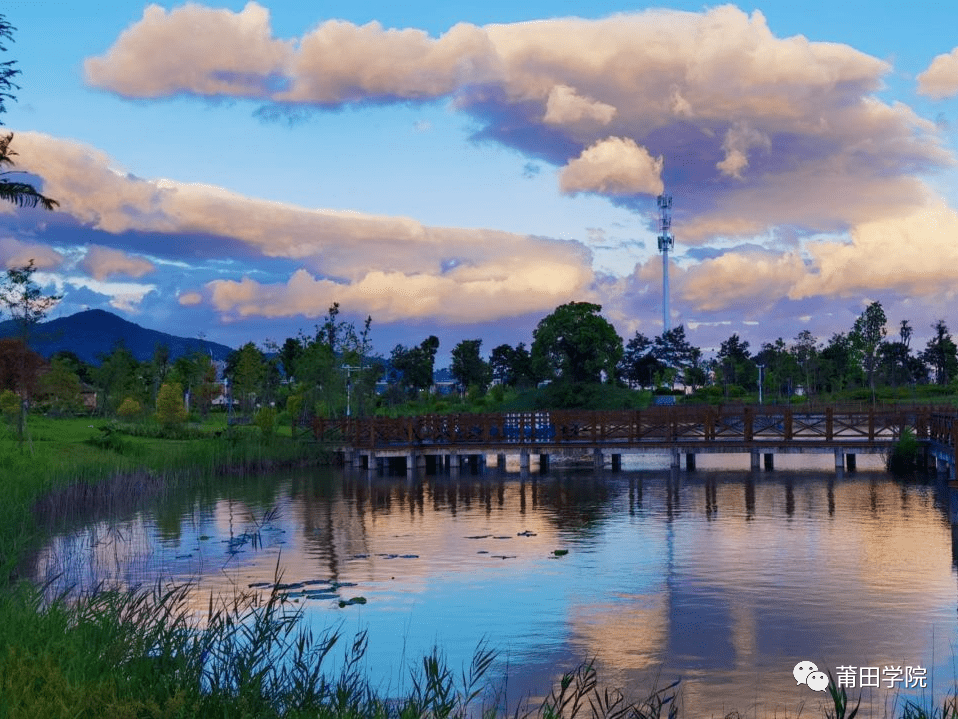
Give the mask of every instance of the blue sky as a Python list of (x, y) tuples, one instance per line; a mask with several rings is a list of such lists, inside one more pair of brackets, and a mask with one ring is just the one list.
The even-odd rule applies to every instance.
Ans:
[(711, 349), (735, 331), (756, 344), (809, 329), (822, 339), (847, 328), (870, 300), (883, 301), (892, 331), (908, 318), (922, 344), (939, 316), (958, 329), (952, 309), (958, 269), (955, 132), (958, 125), (958, 13), (945, 3), (769, 3), (742, 5), (587, 3), (254, 3), (12, 2), (1, 11), (17, 30), (5, 58), (18, 60), (21, 90), (0, 119), (15, 135), (18, 166), (31, 172), (61, 207), (58, 213), (0, 207), (0, 262), (10, 265), (35, 257), (44, 283), (65, 295), (55, 316), (99, 306), (155, 329), (237, 345), (309, 332), (334, 300), (357, 322), (371, 314), (377, 351), (439, 335), (442, 359), (459, 340), (481, 337), (486, 351), (502, 342), (529, 341), (536, 322), (564, 301), (598, 302), (623, 337), (661, 332), (661, 257), (656, 253), (655, 196), (664, 189), (675, 196), (672, 322), (686, 324), (693, 343)]

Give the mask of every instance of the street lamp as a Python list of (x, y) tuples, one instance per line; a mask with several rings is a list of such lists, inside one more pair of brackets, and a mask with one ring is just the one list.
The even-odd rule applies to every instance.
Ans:
[(352, 366), (344, 364), (340, 367), (347, 372), (347, 379), (346, 383), (347, 393), (347, 400), (346, 417), (351, 418), (351, 371), (360, 371), (365, 368), (361, 366)]

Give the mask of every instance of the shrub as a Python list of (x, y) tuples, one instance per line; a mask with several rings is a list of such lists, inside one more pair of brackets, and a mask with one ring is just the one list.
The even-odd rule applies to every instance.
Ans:
[(256, 413), (254, 421), (261, 431), (264, 437), (272, 437), (275, 431), (276, 421), (277, 416), (275, 409), (271, 406), (264, 406)]
[(187, 411), (183, 399), (183, 392), (180, 383), (164, 383), (158, 392), (156, 404), (156, 417), (164, 426), (169, 427), (184, 422), (187, 418)]
[(141, 415), (142, 413), (142, 406), (138, 400), (128, 397), (123, 400), (116, 412), (118, 416), (126, 420), (130, 420)]

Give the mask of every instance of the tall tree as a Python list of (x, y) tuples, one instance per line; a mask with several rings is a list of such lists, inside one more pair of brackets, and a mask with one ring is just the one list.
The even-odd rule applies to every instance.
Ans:
[(242, 411), (247, 414), (251, 413), (258, 393), (262, 394), (262, 384), (266, 376), (266, 362), (263, 353), (250, 341), (235, 352), (235, 368), (233, 376), (234, 397), (239, 400)]
[(815, 394), (818, 388), (818, 373), (820, 369), (820, 344), (808, 329), (804, 329), (796, 336), (794, 342), (788, 350), (801, 371), (804, 391), (809, 396)]
[(725, 390), (725, 397), (729, 396), (731, 388), (737, 386), (743, 388), (749, 388), (754, 386), (757, 378), (757, 369), (751, 357), (748, 341), (744, 341), (735, 333), (722, 343), (716, 358), (716, 369), (722, 380)]
[(874, 403), (875, 397), (875, 372), (878, 362), (878, 350), (886, 334), (887, 318), (880, 302), (876, 301), (870, 304), (855, 321), (853, 329), (850, 335), (853, 345), (860, 354), (863, 369), (867, 376)]
[[(34, 326), (42, 320), (50, 309), (58, 303), (62, 296), (58, 295), (45, 295), (34, 279), (35, 267), (34, 260), (30, 259), (26, 265), (8, 269), (0, 282), (0, 303), (10, 314), (16, 325), (22, 346), (21, 357), (21, 378), (26, 376), (27, 351)], [(30, 387), (26, 384), (22, 384), (19, 390), (21, 401), (21, 410), (18, 426), (18, 433), (22, 448), (26, 432), (26, 423), (30, 397)]]
[(491, 380), (491, 370), (489, 364), (480, 355), (482, 339), (473, 340), (462, 340), (454, 348), (451, 354), (452, 358), (451, 373), (464, 390), (474, 386), (479, 388), (479, 392), (485, 392)]
[(539, 322), (533, 333), (532, 358), (537, 374), (571, 383), (597, 383), (604, 379), (611, 384), (615, 379), (617, 366), (623, 354), (623, 343), (612, 324), (600, 315), (601, 305), (584, 302), (572, 302), (561, 306)]
[(935, 377), (935, 383), (939, 385), (947, 385), (958, 376), (958, 349), (944, 320), (940, 319), (931, 327), (935, 332), (934, 336), (930, 339), (921, 355), (922, 359), (932, 367)]
[(120, 340), (109, 355), (100, 356), (101, 363), (93, 372), (93, 378), (98, 388), (98, 403), (100, 413), (106, 415), (112, 413), (127, 396), (139, 400), (147, 401), (151, 395), (148, 380), (145, 384), (140, 378), (140, 364), (126, 346)]
[(497, 379), (504, 385), (516, 387), (525, 387), (534, 385), (536, 381), (532, 365), (531, 354), (521, 341), (515, 348), (507, 344), (503, 344), (493, 348), (490, 357), (490, 365), (493, 377)]
[(654, 341), (637, 331), (634, 335), (625, 345), (622, 359), (619, 366), (620, 376), (627, 382), (630, 387), (653, 387), (655, 376), (661, 373), (665, 366), (656, 356), (653, 350), (654, 346)]
[(395, 371), (399, 372), (399, 381), (402, 386), (412, 393), (428, 389), (433, 384), (433, 376), (435, 356), (439, 346), (439, 339), (434, 336), (429, 336), (417, 347), (407, 348), (402, 345), (398, 345), (393, 349), (390, 362)]
[[(20, 207), (35, 207), (39, 205), (48, 210), (54, 209), (59, 203), (43, 195), (31, 184), (21, 179), (13, 179), (13, 175), (24, 174), (3, 169), (0, 173), (0, 200), (8, 201)], [(6, 112), (5, 102), (16, 100), (14, 92), (21, 88), (12, 80), (21, 73), (16, 67), (16, 60), (0, 61), (0, 114)], [(17, 153), (9, 148), (14, 136), (10, 133), (0, 137), (0, 168), (14, 166), (13, 158)], [(13, 41), (13, 32), (15, 28), (7, 22), (4, 15), (0, 14), (0, 51), (6, 52), (7, 48), (4, 41)]]

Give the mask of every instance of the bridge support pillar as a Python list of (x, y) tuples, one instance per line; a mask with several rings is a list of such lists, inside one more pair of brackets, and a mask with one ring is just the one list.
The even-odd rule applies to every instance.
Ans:
[(770, 471), (774, 470), (774, 453), (764, 453), (764, 468), (766, 471)]
[(755, 449), (750, 452), (750, 466), (751, 470), (755, 471), (760, 469), (760, 457), (761, 453)]
[(461, 458), (457, 452), (450, 452), (446, 457), (447, 468), (450, 474), (458, 475), (461, 465)]
[(940, 457), (934, 457), (935, 467), (936, 471), (939, 476), (946, 474), (948, 470), (949, 463), (944, 458)]
[(696, 467), (696, 455), (693, 453), (686, 453), (686, 471), (695, 471)]
[(500, 471), (505, 471), (506, 467), (506, 453), (497, 453), (496, 457), (497, 463), (497, 469)]
[(846, 468), (848, 472), (856, 472), (856, 455), (852, 453), (846, 454)]
[(600, 470), (604, 468), (604, 457), (602, 451), (599, 449), (595, 449), (593, 452), (594, 469)]
[(678, 449), (674, 449), (671, 451), (670, 464), (670, 469), (677, 469), (681, 467), (681, 454)]
[(545, 473), (549, 471), (550, 455), (547, 453), (539, 453), (539, 469), (540, 473)]
[(530, 457), (528, 449), (521, 449), (519, 457), (520, 470), (528, 471), (530, 464)]
[(841, 448), (837, 448), (834, 450), (835, 464), (836, 471), (843, 472), (844, 470), (844, 450)]
[(617, 472), (621, 471), (622, 458), (622, 454), (611, 454), (612, 470), (613, 472)]

